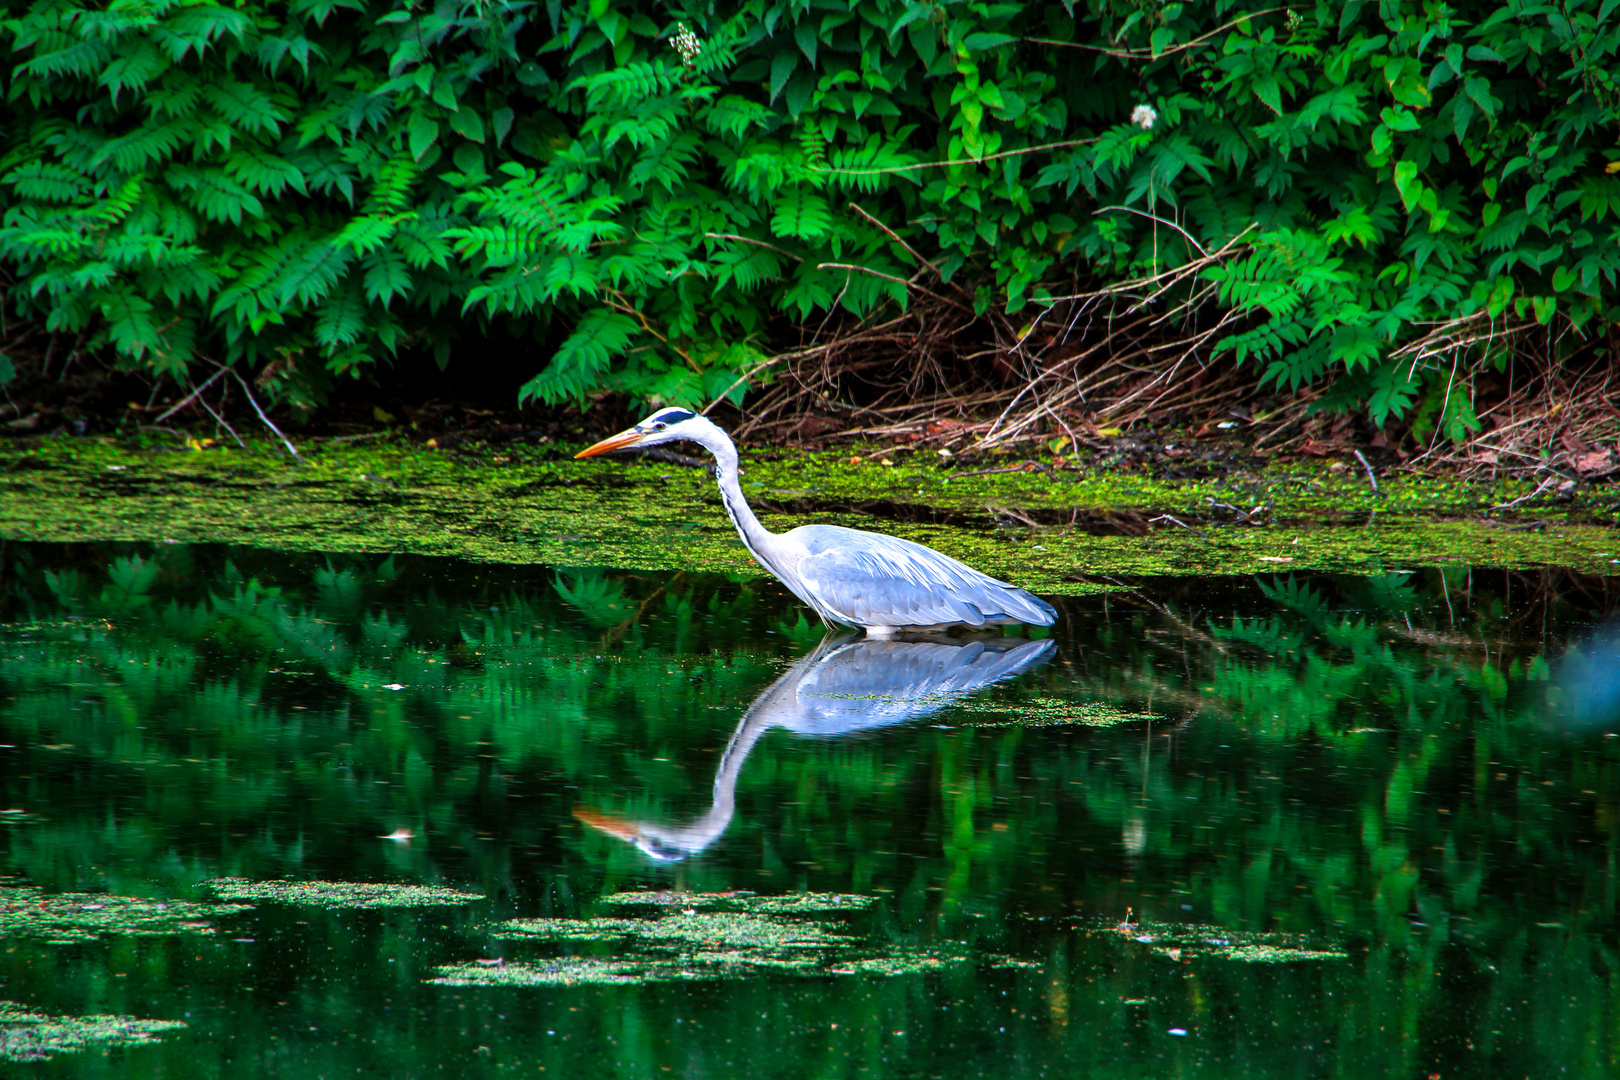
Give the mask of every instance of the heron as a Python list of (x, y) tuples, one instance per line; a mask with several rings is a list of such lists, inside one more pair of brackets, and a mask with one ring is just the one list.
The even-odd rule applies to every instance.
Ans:
[(600, 441), (574, 456), (578, 458), (678, 441), (693, 441), (707, 449), (715, 460), (715, 475), (724, 507), (751, 556), (826, 623), (864, 629), (870, 637), (887, 637), (903, 632), (936, 631), (958, 626), (983, 627), (1016, 624), (1047, 626), (1055, 622), (1055, 608), (1026, 590), (989, 576), (923, 544), (878, 533), (831, 525), (805, 525), (777, 535), (763, 527), (741, 492), (737, 449), (725, 431), (703, 416), (678, 407), (660, 409), (631, 428)]
[(1000, 638), (965, 642), (865, 640), (845, 631), (830, 635), (757, 696), (742, 717), (717, 765), (710, 809), (685, 824), (672, 824), (618, 817), (585, 807), (576, 808), (573, 816), (591, 827), (630, 843), (658, 862), (677, 862), (702, 852), (722, 836), (735, 814), (737, 783), (746, 759), (764, 733), (782, 727), (799, 737), (836, 738), (919, 720), (958, 703), (978, 691), (1045, 664), (1057, 651), (1053, 641)]

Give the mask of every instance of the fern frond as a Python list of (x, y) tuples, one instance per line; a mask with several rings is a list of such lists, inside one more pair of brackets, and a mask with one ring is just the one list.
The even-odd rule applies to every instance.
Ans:
[(34, 160), (5, 175), (3, 182), (13, 186), (22, 199), (67, 203), (76, 201), (88, 192), (82, 172), (59, 164)]
[(380, 303), (387, 309), (394, 297), (408, 295), (412, 289), (412, 280), (406, 258), (397, 251), (383, 249), (366, 256), (363, 282), (366, 299)]
[(358, 339), (365, 328), (367, 305), (358, 288), (351, 281), (346, 287), (332, 292), (318, 309), (315, 327), (315, 339), (331, 355), (340, 347), (350, 345)]
[(286, 115), (277, 107), (269, 95), (252, 84), (227, 78), (214, 85), (209, 96), (209, 103), (237, 130), (250, 133), (261, 133), (273, 136), (279, 133), (281, 123), (287, 119)]
[(771, 222), (771, 230), (775, 236), (813, 240), (825, 235), (831, 227), (832, 219), (827, 200), (803, 184), (788, 189), (779, 195)]
[(125, 89), (138, 91), (167, 68), (168, 63), (162, 52), (149, 42), (142, 41), (136, 46), (133, 52), (113, 60), (102, 73), (98, 80), (99, 84), (110, 91), (115, 102), (120, 92)]
[(596, 308), (586, 313), (554, 355), (545, 370), (527, 383), (520, 391), (520, 401), (536, 397), (550, 405), (579, 395), (627, 348), (633, 336), (641, 328), (631, 317), (605, 308)]
[(279, 196), (289, 187), (301, 194), (308, 194), (302, 172), (296, 165), (260, 147), (244, 144), (226, 162), (223, 169), (246, 187), (264, 195)]
[(770, 126), (776, 114), (766, 106), (736, 95), (724, 95), (700, 112), (700, 120), (709, 131), (716, 134), (728, 135), (735, 139), (740, 139), (752, 128), (765, 128)]
[(230, 178), (221, 167), (213, 166), (202, 167), (177, 165), (168, 169), (164, 176), (165, 181), (172, 187), (187, 194), (189, 203), (210, 220), (240, 225), (244, 212), (256, 218), (264, 216), (263, 204), (245, 186)]

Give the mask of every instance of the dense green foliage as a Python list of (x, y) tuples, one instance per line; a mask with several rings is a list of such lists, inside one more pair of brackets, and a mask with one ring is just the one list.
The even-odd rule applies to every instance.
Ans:
[[(470, 0), (396, 7), (368, 0), (33, 2), (0, 25), (8, 111), (0, 173), (0, 255), (11, 309), (60, 331), (104, 334), (122, 357), (173, 376), (210, 362), (239, 364), (280, 395), (297, 397), (411, 347), (449, 357), (452, 342), (497, 327), (556, 347), (524, 394), (554, 402), (609, 388), (649, 399), (695, 402), (725, 390), (773, 344), (773, 326), (906, 305), (918, 272), (964, 286), (978, 310), (1038, 311), (1077, 280), (1116, 280), (1176, 266), (1242, 237), (1201, 279), (1241, 319), (1218, 345), (1288, 387), (1339, 376), (1331, 403), (1399, 415), (1428, 392), (1448, 432), (1476, 423), (1456, 380), (1505, 354), (1488, 339), (1503, 320), (1562, 320), (1579, 334), (1615, 319), (1620, 240), (1616, 0), (1442, 4), (1365, 0), (1282, 9), (1251, 3), (1033, 5), (895, 0), (754, 0), (728, 5)], [(1456, 319), (1474, 320), (1430, 354), (1392, 358), (1400, 346)]]

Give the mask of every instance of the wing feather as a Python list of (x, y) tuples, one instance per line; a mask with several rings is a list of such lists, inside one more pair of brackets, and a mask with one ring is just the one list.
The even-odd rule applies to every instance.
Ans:
[(829, 618), (854, 626), (925, 626), (945, 624), (981, 625), (1014, 621), (1047, 626), (1055, 620), (1055, 610), (1024, 590), (990, 577), (926, 546), (900, 538), (834, 526), (807, 526), (789, 533), (807, 551), (796, 567), (806, 600)]

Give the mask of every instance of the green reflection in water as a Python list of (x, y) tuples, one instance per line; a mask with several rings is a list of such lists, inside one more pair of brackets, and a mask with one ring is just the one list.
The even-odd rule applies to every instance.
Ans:
[[(0, 994), (39, 1014), (186, 1020), (159, 1044), (116, 1051), (146, 1072), (236, 1077), (249, 1066), (284, 1078), (442, 1070), (477, 1077), (533, 1072), (803, 1076), (1612, 1075), (1620, 1049), (1616, 924), (1617, 718), (1604, 710), (1614, 646), (1588, 630), (1620, 607), (1614, 579), (1447, 568), (1375, 577), (1149, 581), (1117, 596), (1062, 600), (1053, 658), (928, 714), (838, 737), (770, 725), (734, 773), (728, 826), (696, 854), (663, 863), (574, 815), (587, 806), (606, 821), (685, 821), (706, 814), (740, 723), (816, 649), (822, 635), (758, 579), (501, 568), (413, 559), (291, 557), (214, 548), (9, 545), (0, 580), (0, 807), (35, 819), (0, 831), (0, 869), (43, 891), (196, 901), (198, 883), (224, 877), (446, 886), (487, 899), (448, 907), (351, 911), (267, 905), (231, 916), (228, 934), (109, 935), (62, 946), (9, 934), (0, 945)], [(841, 928), (862, 960), (822, 964), (829, 979), (761, 968), (745, 976), (635, 985), (433, 985), (444, 968), (491, 970), (564, 961), (505, 951), (578, 948), (580, 961), (615, 962), (611, 943), (508, 943), (489, 934), (504, 920), (595, 918), (597, 898), (625, 892), (738, 892), (875, 896)], [(1113, 931), (1130, 910), (1144, 924), (1194, 925), (1214, 939), (1345, 953), (1345, 959), (1295, 964), (1174, 959)], [(974, 717), (1045, 709), (1044, 701), (1163, 717), (1114, 725), (972, 727)], [(879, 980), (857, 965), (888, 956), (938, 958), (939, 966)], [(89, 1075), (81, 1054), (48, 1065), (64, 1075)]]

